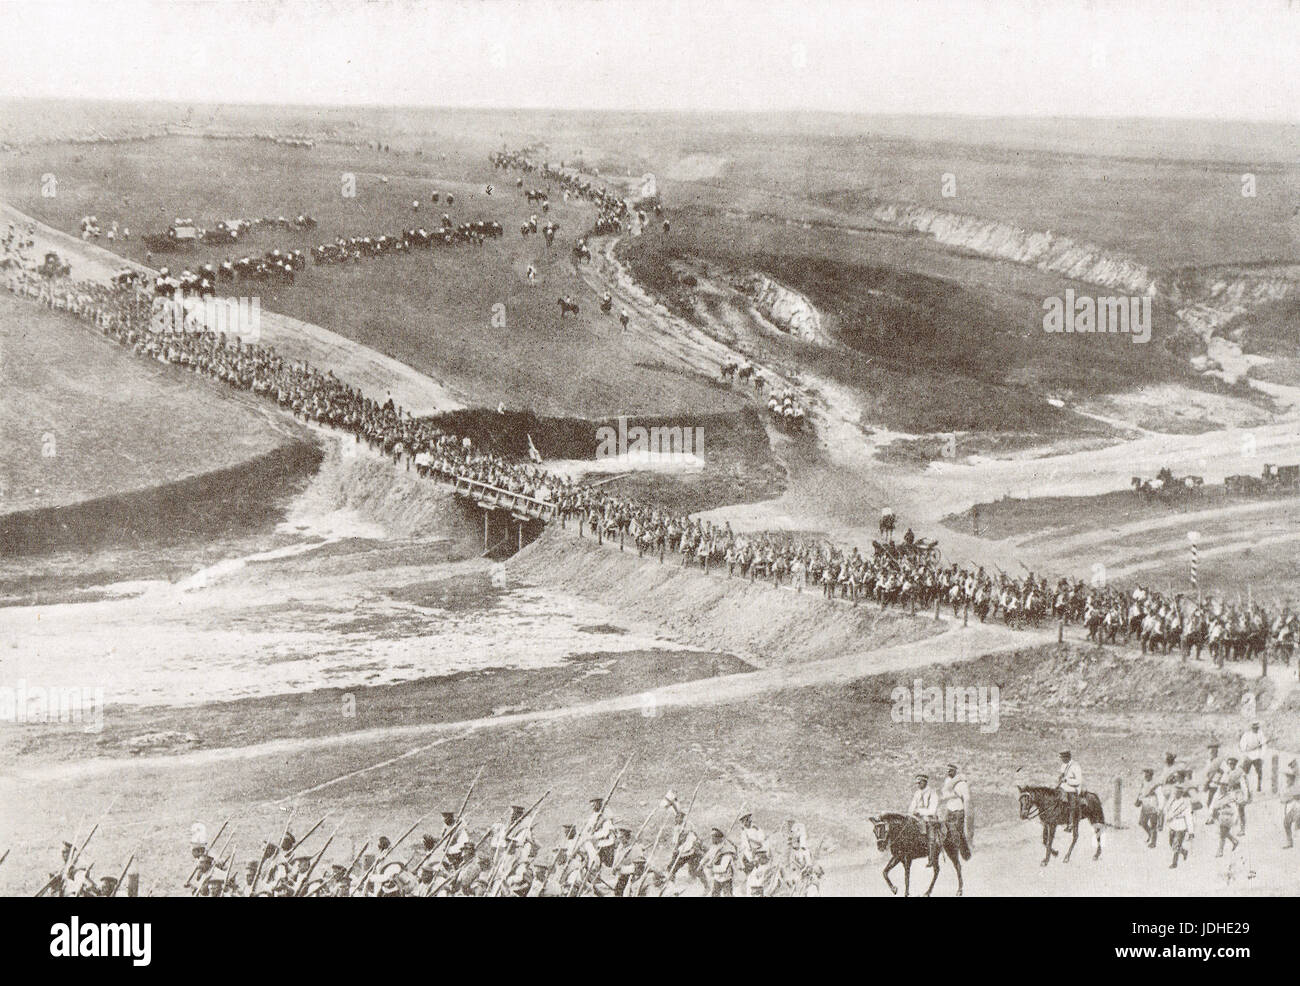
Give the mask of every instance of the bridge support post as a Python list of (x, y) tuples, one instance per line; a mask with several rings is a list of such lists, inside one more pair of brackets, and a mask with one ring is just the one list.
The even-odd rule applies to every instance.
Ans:
[(522, 551), (523, 545), (524, 523), (520, 521), (518, 533), (518, 550)]
[(487, 551), (489, 544), (489, 513), (485, 508), (484, 513), (484, 550)]
[(1064, 622), (1062, 619), (1058, 624), (1058, 643), (1063, 643), (1064, 633)]
[(1123, 798), (1122, 795), (1122, 778), (1116, 777), (1114, 781), (1113, 808), (1114, 819), (1113, 824), (1118, 827), (1121, 823), (1121, 814)]

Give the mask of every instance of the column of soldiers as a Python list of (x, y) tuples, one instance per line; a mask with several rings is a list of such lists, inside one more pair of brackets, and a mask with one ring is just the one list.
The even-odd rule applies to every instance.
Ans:
[[(324, 817), (298, 838), (286, 827), (278, 839), (261, 843), (248, 855), (240, 850), (236, 829), (227, 820), (214, 838), (191, 845), (192, 868), (182, 890), (196, 897), (451, 897), (456, 896), (653, 897), (681, 895), (697, 882), (706, 896), (816, 896), (823, 872), (803, 824), (790, 819), (786, 826), (784, 853), (776, 851), (750, 811), (742, 812), (727, 831), (712, 827), (707, 846), (689, 820), (694, 798), (685, 807), (671, 790), (638, 828), (620, 824), (610, 815), (608, 797), (591, 798), (589, 812), (582, 824), (563, 824), (560, 844), (545, 850), (534, 833), (537, 810), (546, 796), (530, 807), (511, 805), (506, 816), (475, 836), (462, 812), (442, 811), (440, 827), (408, 842), (423, 817), (396, 841), (384, 836), (364, 844), (348, 861), (323, 862), (335, 836), (318, 836)], [(107, 876), (102, 884), (89, 877), (89, 867), (78, 865), (79, 850), (65, 842), (62, 865), (41, 892), (59, 896), (113, 896), (118, 882)], [(657, 827), (652, 840), (644, 837), (653, 822)]]
[[(1205, 758), (1197, 767), (1186, 763), (1171, 752), (1160, 769), (1144, 768), (1135, 804), (1139, 811), (1139, 824), (1149, 849), (1157, 849), (1160, 833), (1165, 830), (1172, 855), (1170, 869), (1189, 859), (1198, 821), (1215, 830), (1218, 838), (1215, 859), (1238, 850), (1247, 832), (1247, 807), (1263, 789), (1263, 773), (1268, 744), (1259, 722), (1252, 722), (1239, 741), (1240, 755), (1221, 755), (1221, 741), (1212, 737), (1207, 744)], [(1300, 831), (1300, 762), (1293, 758), (1285, 767), (1280, 794), (1284, 849), (1294, 848), (1295, 832)]]

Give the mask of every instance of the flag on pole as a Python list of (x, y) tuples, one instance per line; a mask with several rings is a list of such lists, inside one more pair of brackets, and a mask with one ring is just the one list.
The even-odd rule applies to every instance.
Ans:
[(532, 462), (539, 464), (543, 461), (542, 457), (531, 438), (530, 434), (526, 435), (528, 441), (529, 449), (529, 457)]

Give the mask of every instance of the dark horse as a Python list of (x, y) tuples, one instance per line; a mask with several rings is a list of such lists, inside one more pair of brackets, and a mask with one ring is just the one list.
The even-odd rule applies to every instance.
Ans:
[[(895, 813), (886, 813), (870, 819), (873, 824), (878, 850), (889, 852), (890, 858), (882, 874), (892, 893), (897, 894), (897, 888), (889, 878), (890, 871), (901, 862), (904, 867), (904, 896), (910, 896), (910, 866), (914, 860), (929, 857), (928, 841), (923, 823), (911, 816)], [(945, 824), (941, 847), (954, 866), (958, 880), (957, 897), (962, 895), (963, 885), (959, 837)], [(933, 877), (923, 896), (930, 896), (939, 874), (939, 865), (935, 866)]]
[(579, 314), (579, 305), (566, 298), (560, 298), (556, 300), (560, 310), (560, 315), (562, 319), (565, 314), (572, 312), (575, 316)]
[[(1042, 839), (1045, 849), (1045, 856), (1040, 865), (1046, 866), (1052, 857), (1059, 854), (1052, 848), (1057, 827), (1069, 824), (1067, 801), (1063, 799), (1058, 789), (1044, 786), (1018, 786), (1020, 819), (1027, 820), (1037, 817), (1042, 825)], [(1105, 824), (1103, 808), (1100, 799), (1093, 792), (1083, 791), (1079, 799), (1080, 820), (1089, 822), (1093, 826), (1096, 848), (1093, 859), (1099, 859), (1102, 851), (1102, 829)], [(1078, 839), (1078, 829), (1072, 831), (1072, 840), (1062, 861), (1068, 863)]]

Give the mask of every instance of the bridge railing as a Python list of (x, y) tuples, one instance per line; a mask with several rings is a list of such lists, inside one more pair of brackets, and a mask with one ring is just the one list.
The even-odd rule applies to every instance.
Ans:
[(518, 492), (507, 490), (479, 481), (470, 479), (435, 467), (433, 471), (439, 479), (452, 487), (455, 494), (473, 498), (476, 502), (531, 517), (545, 522), (555, 520), (558, 514), (558, 507), (555, 503), (543, 500)]

